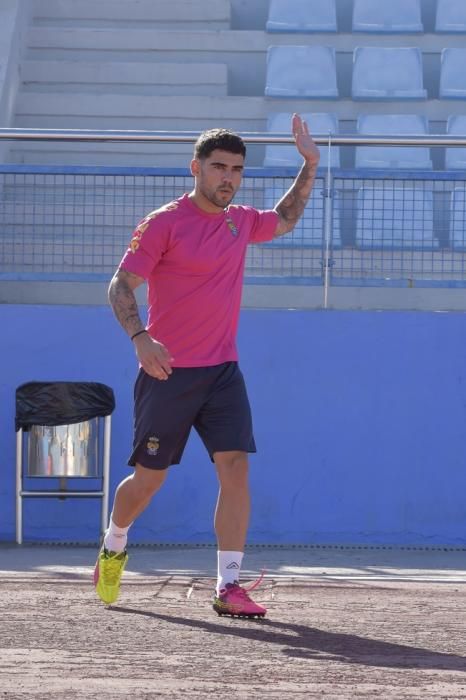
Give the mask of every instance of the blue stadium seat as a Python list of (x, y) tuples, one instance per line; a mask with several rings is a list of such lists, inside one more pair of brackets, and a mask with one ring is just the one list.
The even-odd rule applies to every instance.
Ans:
[(450, 244), (453, 249), (466, 251), (466, 189), (457, 187), (451, 192), (450, 209), (450, 223), (449, 228)]
[(358, 47), (354, 49), (353, 62), (352, 97), (356, 99), (371, 100), (369, 99), (385, 100), (426, 99), (428, 93), (423, 87), (422, 54), (419, 48), (413, 47), (389, 47), (385, 48), (373, 47)]
[(466, 49), (462, 48), (444, 48), (441, 53), (440, 89), (439, 94), (440, 98), (459, 99), (464, 99), (466, 96), (466, 72), (465, 68), (466, 54)]
[[(302, 157), (294, 145), (271, 144), (266, 146), (265, 152), (264, 165), (268, 167), (273, 166), (291, 167), (301, 165)], [(308, 125), (312, 135), (338, 134), (338, 122), (337, 115), (332, 113), (300, 113)], [(283, 113), (271, 114), (268, 119), (267, 128), (268, 132), (290, 134), (292, 113)], [(331, 167), (340, 167), (340, 156), (338, 147), (331, 147), (330, 162)], [(328, 150), (327, 146), (320, 146), (320, 167), (328, 167)]]
[(271, 0), (269, 8), (268, 20), (266, 24), (266, 30), (269, 32), (337, 32), (337, 26), (335, 0), (327, 0), (323, 3), (322, 0)]
[(270, 46), (267, 53), (267, 69), (265, 95), (274, 97), (329, 98), (338, 98), (336, 74), (335, 51), (332, 47), (320, 46), (306, 46), (284, 45), (283, 46)]
[(466, 33), (466, 3), (462, 0), (437, 0), (437, 5), (435, 25), (435, 32)]
[[(325, 243), (325, 200), (322, 194), (322, 189), (318, 184), (313, 191), (303, 214), (292, 232), (277, 238), (265, 245), (269, 247), (281, 247), (322, 248)], [(341, 243), (339, 209), (337, 200), (333, 198), (331, 248), (341, 248)], [(272, 209), (283, 194), (281, 189), (279, 195), (274, 187), (266, 187), (264, 193), (264, 209)]]
[[(430, 151), (428, 147), (358, 146), (356, 150), (355, 163), (356, 168), (394, 168), (417, 169), (432, 169), (432, 162), (430, 158)], [(414, 114), (372, 114), (370, 115), (360, 115), (357, 122), (357, 133), (363, 135), (377, 135), (381, 136), (396, 135), (420, 135), (429, 134), (427, 117)]]
[(364, 187), (359, 190), (357, 200), (356, 247), (363, 249), (434, 249), (438, 247), (438, 240), (434, 238), (433, 229), (433, 193), (422, 189), (407, 187), (379, 186), (381, 187)]
[[(447, 147), (445, 154), (445, 168), (448, 170), (453, 170), (457, 169), (466, 170), (466, 147)], [(449, 135), (458, 135), (466, 138), (466, 115), (453, 115), (448, 118), (447, 122), (446, 133)]]
[(354, 0), (352, 28), (353, 32), (400, 33), (411, 33), (424, 31), (421, 16), (420, 0), (374, 0)]

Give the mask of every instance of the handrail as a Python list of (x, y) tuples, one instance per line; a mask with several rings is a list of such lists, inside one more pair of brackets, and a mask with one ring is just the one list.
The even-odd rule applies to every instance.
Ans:
[[(167, 131), (119, 130), (52, 129), (0, 128), (0, 140), (31, 141), (88, 142), (152, 142), (175, 143), (195, 143), (200, 132), (188, 131), (171, 132)], [(399, 135), (395, 136), (342, 134), (329, 134), (313, 134), (314, 141), (319, 145), (327, 145), (331, 139), (332, 146), (354, 146), (369, 145), (392, 146), (422, 146), (426, 147), (447, 146), (460, 146), (466, 147), (466, 136), (440, 134), (436, 135)], [(255, 132), (242, 132), (241, 136), (246, 143), (255, 144), (293, 144), (294, 140), (290, 134)]]

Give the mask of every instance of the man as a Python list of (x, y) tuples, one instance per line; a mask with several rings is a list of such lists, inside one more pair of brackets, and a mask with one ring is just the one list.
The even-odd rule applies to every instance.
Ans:
[[(250, 408), (242, 374), (238, 366), (236, 339), (246, 248), (248, 244), (268, 241), (291, 231), (302, 214), (311, 192), (319, 159), (319, 152), (304, 121), (296, 113), (292, 118), (292, 130), (297, 148), (305, 162), (290, 189), (271, 211), (259, 211), (250, 207), (230, 205), (242, 179), (246, 149), (243, 140), (231, 131), (216, 129), (202, 133), (196, 143), (191, 169), (194, 180), (194, 190), (150, 214), (138, 225), (127, 251), (109, 286), (109, 299), (116, 317), (134, 344), (140, 368), (135, 387), (133, 451), (128, 462), (135, 470), (117, 488), (109, 526), (97, 561), (94, 578), (97, 594), (108, 605), (117, 599), (122, 574), (128, 558), (126, 547), (128, 529), (162, 485), (170, 465), (179, 463), (191, 428), (196, 429), (217, 469), (219, 492), (214, 521), (218, 547), (218, 578), (213, 607), (216, 613), (252, 617), (265, 615), (265, 608), (255, 603), (239, 582), (249, 517), (248, 454), (255, 451)], [(148, 283), (148, 322), (146, 327), (140, 318), (134, 292), (146, 279)]]

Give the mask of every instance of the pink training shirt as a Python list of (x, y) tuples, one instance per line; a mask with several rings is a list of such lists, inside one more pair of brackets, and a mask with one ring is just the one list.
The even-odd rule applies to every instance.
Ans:
[(151, 336), (165, 345), (173, 358), (173, 367), (211, 366), (238, 359), (236, 337), (241, 300), (243, 275), (247, 244), (273, 240), (279, 218), (275, 211), (260, 211), (243, 205), (230, 205), (224, 212), (213, 214), (202, 211), (186, 195), (147, 215), (139, 224), (119, 267), (148, 280), (148, 330)]

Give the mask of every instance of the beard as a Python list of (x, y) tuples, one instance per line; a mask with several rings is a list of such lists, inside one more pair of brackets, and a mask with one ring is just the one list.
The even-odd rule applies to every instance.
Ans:
[(233, 199), (236, 193), (235, 189), (225, 188), (219, 188), (213, 191), (209, 191), (202, 189), (202, 193), (206, 199), (216, 206), (223, 209), (229, 205)]

